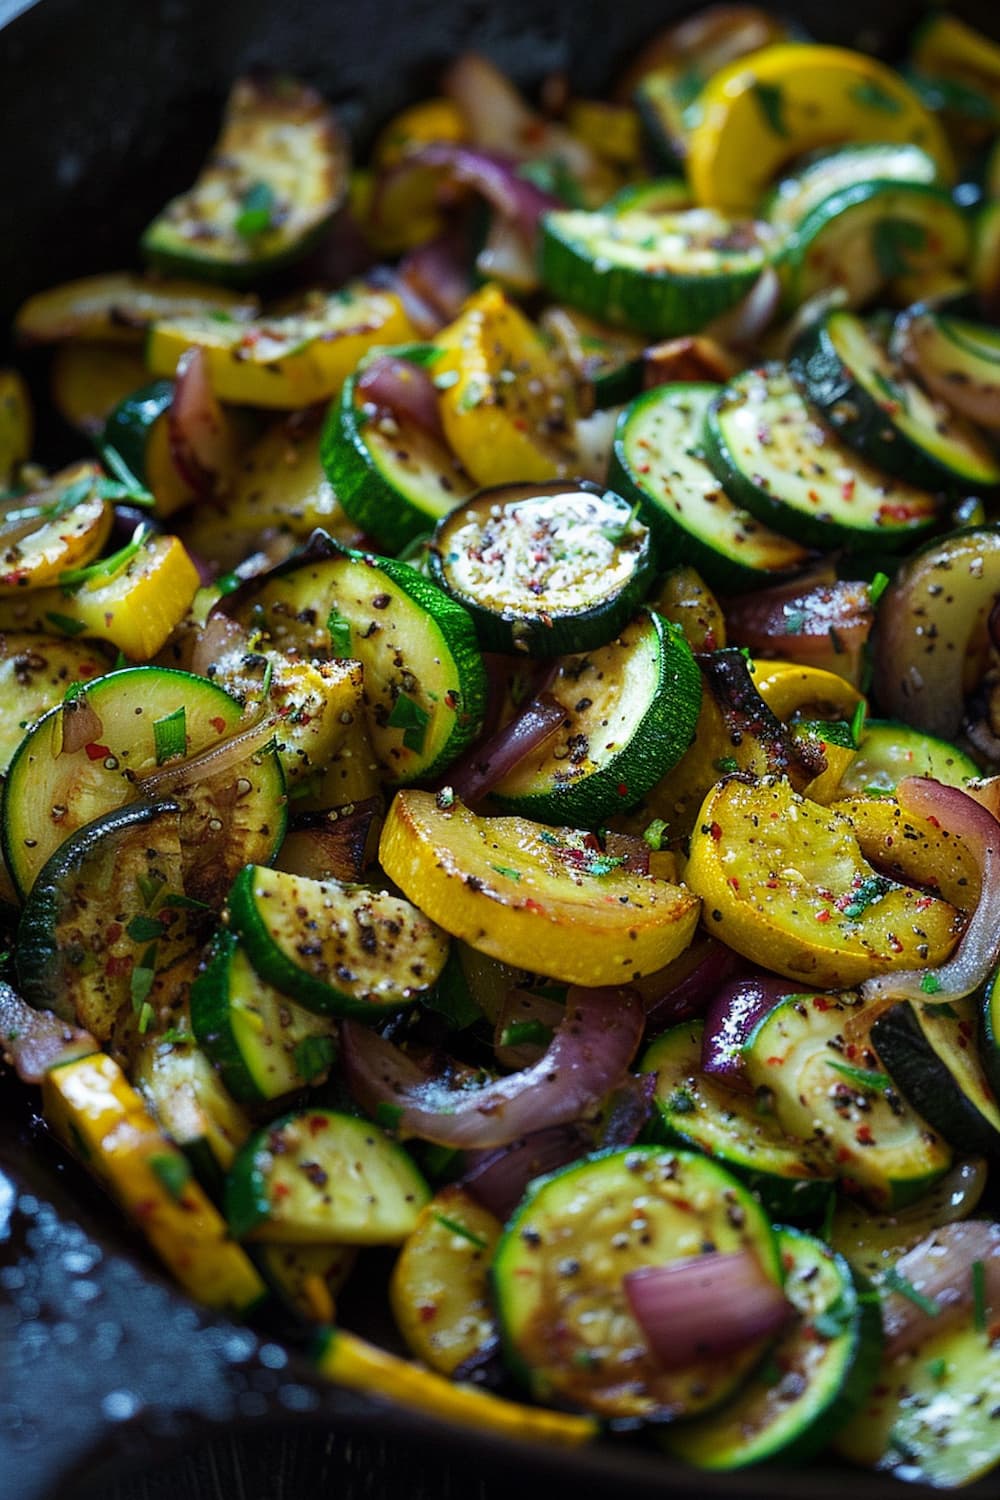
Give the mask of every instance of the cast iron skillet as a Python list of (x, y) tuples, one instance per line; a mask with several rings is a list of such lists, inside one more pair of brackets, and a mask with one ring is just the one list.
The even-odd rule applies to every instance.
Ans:
[[(219, 104), (233, 75), (256, 64), (291, 69), (313, 81), (332, 99), (360, 145), (382, 119), (413, 97), (429, 91), (444, 60), (474, 45), (529, 86), (554, 68), (566, 68), (581, 91), (599, 90), (651, 28), (692, 6), (662, 0), (655, 13), (637, 0), (207, 0), (0, 0), (0, 222), (0, 328), (27, 293), (73, 275), (130, 263), (138, 232), (168, 195), (188, 184), (217, 122)], [(36, 1124), (31, 1097), (5, 1077), (0, 1084), (0, 1493), (11, 1500), (51, 1500), (82, 1476), (104, 1479), (227, 1429), (318, 1422), (344, 1436), (388, 1431), (404, 1446), (419, 1434), (491, 1473), (508, 1471), (522, 1494), (558, 1483), (586, 1494), (621, 1493), (839, 1500), (847, 1484), (857, 1500), (888, 1500), (937, 1492), (904, 1488), (883, 1476), (825, 1467), (720, 1476), (693, 1474), (632, 1439), (579, 1452), (554, 1452), (459, 1432), (315, 1381), (304, 1358), (269, 1333), (250, 1332), (197, 1309), (169, 1285), (88, 1180), (53, 1147)], [(921, 9), (917, 2), (798, 0), (794, 14), (818, 38), (898, 52)], [(986, 31), (999, 29), (991, 0), (967, 0), (962, 13)], [(995, 1478), (963, 1493), (996, 1494)]]

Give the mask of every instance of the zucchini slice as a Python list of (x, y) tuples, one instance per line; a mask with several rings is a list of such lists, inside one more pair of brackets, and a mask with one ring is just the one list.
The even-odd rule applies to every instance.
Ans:
[(703, 440), (705, 413), (721, 388), (707, 383), (679, 383), (660, 386), (639, 397), (619, 417), (608, 481), (625, 497), (638, 503), (640, 516), (653, 533), (661, 560), (691, 563), (712, 586), (728, 593), (764, 585), (806, 566), (810, 554), (804, 546), (768, 528), (761, 520), (731, 501), (704, 457)]
[(655, 213), (633, 210), (625, 214), (577, 210), (557, 211), (545, 216), (542, 227), (541, 268), (544, 284), (553, 296), (609, 323), (637, 329), (648, 336), (663, 338), (699, 331), (710, 320), (735, 305), (749, 289), (771, 257), (774, 237), (769, 227), (750, 220), (731, 220), (711, 208)]
[(133, 272), (109, 272), (81, 278), (49, 288), (28, 298), (19, 308), (14, 321), (15, 336), (20, 345), (60, 343), (69, 340), (139, 343), (150, 323), (164, 317), (219, 314), (236, 319), (251, 317), (260, 309), (256, 297), (193, 281), (146, 277)]
[(88, 682), (106, 671), (107, 663), (97, 649), (86, 643), (55, 639), (40, 633), (3, 630), (0, 634), (0, 772), (5, 771), (25, 733), (45, 712), (60, 703), (70, 685)]
[(829, 196), (813, 208), (797, 228), (781, 265), (788, 305), (794, 307), (831, 288), (837, 288), (849, 306), (860, 306), (896, 277), (935, 268), (964, 269), (971, 249), (971, 232), (967, 216), (956, 206), (946, 188), (916, 182), (900, 183), (890, 181), (857, 183)]
[(610, 1152), (581, 1161), (536, 1182), (506, 1228), (494, 1260), (493, 1281), (504, 1355), (509, 1367), (538, 1400), (570, 1402), (603, 1417), (661, 1421), (706, 1412), (729, 1397), (763, 1353), (762, 1341), (742, 1351), (668, 1372), (653, 1358), (629, 1309), (622, 1281), (627, 1272), (714, 1252), (751, 1251), (766, 1274), (781, 1283), (782, 1269), (771, 1225), (753, 1195), (717, 1163), (689, 1152), (648, 1146)]
[(239, 286), (248, 285), (305, 254), (322, 234), (346, 195), (349, 150), (331, 110), (316, 90), (286, 75), (238, 78), (228, 96), (219, 139), (192, 189), (172, 200), (142, 234), (141, 251), (155, 267)]
[(644, 340), (640, 336), (610, 327), (568, 307), (552, 306), (541, 315), (539, 326), (553, 341), (557, 353), (567, 363), (577, 382), (592, 393), (594, 407), (598, 409), (613, 407), (632, 399), (642, 389)]
[(744, 1070), (755, 1088), (769, 1090), (777, 1119), (786, 1131), (824, 1154), (835, 1172), (855, 1185), (875, 1208), (900, 1207), (921, 1196), (950, 1167), (951, 1149), (899, 1094), (866, 1036), (852, 1042), (849, 1023), (863, 1010), (863, 1003), (854, 996), (806, 993), (781, 1000), (753, 1031), (744, 1048)]
[(190, 1160), (197, 1178), (211, 1195), (216, 1198), (236, 1153), (251, 1133), (251, 1124), (244, 1110), (233, 1100), (209, 1059), (190, 1036), (176, 1028), (174, 1032), (142, 1039), (130, 1068), (133, 1082), (165, 1132)]
[(336, 1314), (336, 1299), (354, 1267), (358, 1256), (358, 1247), (351, 1245), (274, 1244), (255, 1246), (253, 1252), (255, 1263), (272, 1289), (291, 1312), (304, 1322), (328, 1325), (334, 1322)]
[(364, 699), (372, 747), (382, 778), (392, 784), (427, 778), (444, 769), (479, 732), (485, 707), (486, 677), (472, 622), (465, 610), (406, 563), (342, 549), (321, 531), (307, 550), (249, 586), (234, 599), (230, 612), (251, 628), (264, 631), (266, 645), (308, 658), (351, 657), (361, 661), (364, 671)]
[[(345, 511), (362, 531), (393, 552), (424, 535), (437, 521), (476, 488), (446, 441), (401, 413), (381, 410), (358, 389), (358, 375), (365, 366), (364, 360), (358, 372), (347, 378), (338, 402), (331, 407), (321, 439), (321, 454), (325, 471)], [(391, 357), (400, 365), (415, 364), (414, 378), (425, 379), (416, 355), (430, 356), (437, 352), (428, 345), (381, 352), (374, 358)]]
[(499, 1334), (491, 1297), (490, 1266), (503, 1228), (498, 1219), (457, 1183), (442, 1188), (423, 1209), (394, 1266), (389, 1289), (395, 1320), (412, 1354), (433, 1370), (458, 1378), (489, 1358), (498, 1348)]
[(905, 546), (929, 528), (937, 518), (933, 496), (899, 479), (894, 480), (845, 445), (817, 421), (785, 367), (775, 364), (741, 373), (709, 405), (705, 430), (706, 458), (733, 500), (779, 531), (811, 546), (886, 551)]
[(254, 969), (269, 985), (321, 1015), (357, 1015), (369, 1019), (411, 1003), (435, 985), (449, 955), (446, 935), (410, 903), (397, 896), (332, 881), (323, 882), (249, 864), (237, 877), (229, 897), (230, 920)]
[(755, 783), (733, 775), (715, 785), (704, 800), (692, 838), (685, 880), (704, 902), (713, 935), (751, 960), (794, 981), (834, 990), (857, 984), (874, 975), (919, 966), (936, 967), (951, 952), (963, 921), (954, 906), (877, 872), (865, 857), (851, 821), (834, 808), (822, 807), (795, 793), (787, 780), (766, 776)]
[(701, 1071), (703, 1021), (693, 1020), (670, 1029), (654, 1041), (640, 1061), (640, 1072), (656, 1074), (655, 1100), (660, 1116), (660, 1125), (668, 1141), (708, 1155), (739, 1177), (772, 1215), (803, 1219), (822, 1212), (830, 1196), (834, 1173), (804, 1142), (788, 1137), (753, 1095), (737, 1093)]
[(429, 1189), (406, 1151), (368, 1120), (323, 1109), (312, 1108), (287, 1114), (252, 1136), (238, 1154), (226, 1181), (225, 1212), (233, 1233), (238, 1237), (282, 1244), (401, 1244), (414, 1229), (421, 1209), (430, 1197)]
[(930, 776), (948, 785), (960, 787), (969, 779), (979, 776), (979, 767), (967, 754), (947, 741), (925, 733), (901, 722), (890, 720), (866, 719), (856, 754), (842, 775), (838, 795), (844, 797), (867, 793), (876, 794), (894, 791), (901, 778), (910, 775)]
[(854, 1416), (872, 1389), (879, 1368), (882, 1339), (881, 1321), (877, 1299), (852, 1272), (847, 1262), (821, 1241), (797, 1229), (778, 1228), (777, 1239), (785, 1270), (784, 1290), (797, 1315), (790, 1327), (779, 1335), (764, 1369), (754, 1373), (742, 1391), (720, 1412), (673, 1429), (663, 1441), (669, 1452), (700, 1468), (723, 1471), (744, 1468), (779, 1456), (783, 1462), (803, 1462), (818, 1453)]
[(193, 1177), (190, 1162), (156, 1125), (141, 1099), (111, 1057), (100, 1052), (51, 1069), (45, 1076), (42, 1092), (44, 1117), (53, 1131), (115, 1199), (189, 1295), (208, 1306), (244, 1312), (262, 1300), (267, 1290), (243, 1249), (234, 1243), (225, 1222)]
[(941, 1319), (948, 1325), (937, 1329), (934, 1318), (928, 1318), (926, 1337), (914, 1348), (882, 1361), (871, 1395), (835, 1440), (836, 1451), (853, 1463), (896, 1473), (906, 1480), (946, 1490), (963, 1486), (986, 1474), (1000, 1459), (1000, 1421), (996, 1416), (996, 1393), (1000, 1386), (1000, 1342), (990, 1336), (990, 1330), (977, 1327), (974, 1311), (958, 1318)]
[(564, 719), (557, 732), (511, 770), (495, 785), (492, 795), (499, 808), (544, 822), (596, 828), (610, 813), (626, 810), (640, 800), (683, 755), (694, 737), (702, 695), (701, 676), (682, 632), (651, 612), (643, 611), (610, 643), (595, 650), (562, 659), (548, 692), (564, 710)]
[(501, 486), (483, 490), (438, 523), (429, 555), (432, 580), (470, 612), (485, 650), (525, 653), (535, 657), (557, 656), (567, 651), (586, 651), (612, 640), (647, 593), (655, 570), (648, 530), (618, 495), (591, 483), (556, 483)]
[(956, 1149), (994, 1156), (1000, 1154), (1000, 1110), (984, 1071), (977, 1044), (977, 1018), (975, 1002), (970, 999), (935, 1007), (932, 995), (925, 1004), (902, 1001), (879, 1015), (872, 1026), (872, 1039), (893, 1080), (909, 1103)]
[(154, 495), (157, 515), (166, 516), (190, 504), (196, 497), (195, 492), (178, 470), (172, 456), (169, 429), (169, 414), (174, 395), (174, 383), (168, 380), (158, 380), (132, 393), (117, 405), (108, 417), (100, 442), (102, 451), (108, 448), (114, 449), (130, 470)]
[(548, 828), (518, 817), (480, 818), (446, 795), (409, 790), (398, 793), (389, 809), (380, 844), (380, 859), (387, 876), (440, 926), (478, 950), (522, 970), (541, 973), (562, 982), (593, 987), (625, 983), (663, 967), (689, 945), (697, 923), (699, 904), (683, 886), (632, 873), (593, 849), (593, 836), (576, 830)]
[(980, 431), (941, 402), (932, 398), (892, 360), (873, 330), (853, 313), (836, 309), (804, 332), (790, 355), (789, 368), (811, 402), (843, 441), (886, 471), (925, 488), (967, 491), (995, 487), (1000, 481), (1000, 463)]
[(54, 352), (49, 371), (49, 392), (53, 405), (61, 417), (73, 428), (91, 438), (99, 435), (110, 413), (118, 403), (149, 380), (149, 373), (140, 350), (130, 346), (82, 341), (62, 344)]
[(940, 175), (938, 165), (927, 151), (909, 141), (855, 143), (821, 151), (782, 179), (770, 190), (761, 204), (760, 213), (781, 233), (788, 234), (797, 229), (815, 208), (834, 194), (856, 184), (877, 181), (936, 183)]
[(72, 834), (48, 859), (30, 889), (19, 923), (16, 958), (19, 986), (23, 997), (40, 1010), (52, 1010), (77, 1021), (101, 1041), (108, 1041), (123, 1013), (135, 1010), (143, 1032), (154, 1016), (145, 1003), (153, 991), (156, 973), (199, 945), (199, 921), (184, 904), (180, 811), (177, 803), (135, 803), (102, 816)]
[[(46, 860), (69, 835), (98, 816), (156, 790), (179, 800), (185, 809), (181, 836), (191, 855), (185, 877), (189, 884), (190, 866), (203, 867), (216, 855), (224, 828), (210, 826), (218, 811), (207, 807), (208, 778), (192, 776), (191, 784), (184, 788), (181, 776), (163, 777), (165, 761), (177, 772), (183, 761), (219, 745), (240, 728), (241, 708), (230, 696), (205, 678), (160, 667), (136, 667), (108, 673), (42, 717), (25, 737), (12, 760), (4, 789), (3, 834), (5, 857), (19, 890), (25, 895)], [(282, 774), (274, 759), (261, 757), (260, 784), (255, 792), (253, 779), (235, 804), (241, 818), (252, 823), (254, 801), (262, 814), (258, 838), (247, 838), (247, 854), (255, 846), (266, 859), (280, 838), (284, 818)], [(222, 771), (231, 800), (238, 773), (231, 765)], [(267, 770), (273, 762), (277, 778)]]
[(994, 432), (1000, 429), (1000, 337), (996, 328), (938, 311), (932, 307), (917, 303), (897, 316), (892, 335), (892, 349), (914, 368), (928, 389), (947, 405), (951, 402), (970, 418)]
[(290, 1000), (258, 977), (243, 947), (230, 929), (219, 929), (208, 960), (192, 986), (189, 1002), (193, 1033), (234, 1099), (249, 1103), (276, 1098), (324, 1079), (337, 1053), (335, 1025)]
[(146, 363), (154, 376), (173, 377), (184, 350), (196, 346), (205, 352), (211, 388), (218, 400), (280, 410), (295, 410), (336, 396), (360, 359), (375, 344), (404, 344), (414, 333), (400, 299), (393, 293), (375, 289), (363, 283), (349, 283), (335, 293), (308, 295), (301, 310), (243, 322), (219, 320), (211, 317), (165, 318), (152, 324), (146, 341)]

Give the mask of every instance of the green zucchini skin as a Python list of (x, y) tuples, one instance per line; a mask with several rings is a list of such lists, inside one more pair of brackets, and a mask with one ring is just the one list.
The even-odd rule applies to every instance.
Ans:
[(860, 1042), (846, 1055), (844, 1025), (863, 1003), (849, 992), (841, 995), (794, 994), (779, 1002), (756, 1026), (743, 1049), (745, 1073), (754, 1088), (770, 1090), (777, 1120), (789, 1135), (810, 1141), (839, 1175), (852, 1181), (878, 1209), (902, 1207), (920, 1197), (950, 1167), (951, 1150), (894, 1087), (874, 1049)]
[(666, 1031), (652, 1043), (639, 1064), (640, 1071), (657, 1074), (655, 1101), (660, 1115), (659, 1128), (666, 1141), (708, 1154), (745, 1182), (769, 1213), (780, 1218), (809, 1218), (823, 1213), (831, 1194), (834, 1176), (811, 1156), (803, 1142), (787, 1137), (769, 1114), (762, 1114), (754, 1097), (729, 1090), (720, 1081), (702, 1073), (700, 1065), (704, 1022), (695, 1019)]
[[(74, 832), (47, 860), (27, 896), (17, 929), (16, 966), (20, 992), (28, 1003), (88, 1026), (106, 1040), (130, 999), (129, 973), (151, 949), (167, 948), (176, 957), (185, 932), (190, 932), (189, 948), (198, 942), (188, 913), (178, 912), (179, 920), (171, 930), (162, 926), (159, 940), (155, 934), (155, 920), (150, 916), (147, 930), (123, 948), (129, 922), (143, 912), (143, 897), (137, 880), (124, 890), (109, 889), (126, 841), (136, 844), (135, 871), (164, 892), (176, 889), (180, 860), (178, 829), (180, 804), (166, 801), (134, 803), (108, 813)], [(121, 960), (113, 968), (95, 956), (106, 951)], [(103, 901), (88, 900), (87, 886), (106, 892)], [(165, 820), (168, 826), (161, 849), (155, 826)], [(120, 935), (109, 943), (108, 932), (115, 925)]]
[(936, 522), (937, 511), (933, 496), (900, 480), (894, 480), (848, 448), (819, 423), (784, 366), (772, 364), (743, 372), (721, 391), (708, 408), (704, 435), (706, 458), (732, 500), (775, 529), (808, 545), (822, 548), (841, 547), (858, 552), (895, 550), (915, 541)]
[(229, 1094), (244, 1104), (273, 1099), (316, 1082), (324, 1077), (337, 1052), (335, 1023), (309, 1012), (263, 982), (254, 971), (236, 935), (228, 928), (218, 929), (207, 961), (192, 984), (190, 995), (191, 1024), (197, 1041), (219, 1072)]
[(842, 775), (840, 786), (842, 795), (862, 794), (870, 791), (893, 792), (902, 777), (909, 775), (928, 775), (946, 784), (961, 787), (967, 779), (980, 775), (979, 767), (966, 753), (945, 740), (923, 732), (899, 721), (866, 718), (855, 757)]
[[(431, 527), (476, 488), (446, 443), (393, 413), (390, 428), (384, 431), (377, 413), (368, 415), (358, 394), (358, 371), (347, 379), (338, 400), (330, 407), (320, 439), (321, 458), (328, 477), (346, 513), (381, 546), (396, 553), (428, 532)], [(434, 346), (406, 346), (398, 349), (380, 350), (376, 358), (387, 355), (420, 368), (433, 367)]]
[(495, 1255), (492, 1275), (505, 1364), (538, 1399), (566, 1401), (610, 1419), (662, 1421), (706, 1412), (731, 1396), (763, 1352), (759, 1346), (675, 1371), (666, 1371), (644, 1348), (621, 1287), (624, 1274), (644, 1266), (669, 1263), (698, 1253), (698, 1243), (723, 1253), (749, 1249), (779, 1285), (783, 1275), (774, 1232), (757, 1200), (735, 1177), (709, 1158), (673, 1147), (641, 1146), (595, 1154), (534, 1182), (506, 1228)]
[(693, 739), (701, 703), (701, 675), (681, 630), (653, 612), (643, 612), (613, 641), (599, 650), (564, 659), (549, 691), (567, 710), (563, 726), (535, 755), (529, 756), (496, 785), (491, 797), (500, 809), (550, 824), (594, 828), (613, 812), (628, 810), (676, 764)]
[(295, 1244), (399, 1244), (407, 1237), (431, 1191), (408, 1154), (375, 1125), (356, 1116), (312, 1107), (284, 1115), (252, 1136), (238, 1152), (226, 1180), (224, 1202), (226, 1216), (234, 1235)]
[(134, 392), (118, 404), (109, 415), (102, 436), (102, 443), (114, 448), (134, 475), (143, 483), (147, 483), (146, 458), (146, 446), (152, 425), (168, 412), (173, 400), (174, 382), (161, 378)]
[(964, 420), (932, 399), (893, 362), (874, 334), (854, 314), (838, 309), (804, 331), (790, 355), (789, 369), (815, 407), (843, 441), (888, 472), (929, 490), (994, 489), (1000, 480), (1000, 465), (984, 438)]
[(1000, 969), (998, 969), (987, 983), (983, 996), (981, 1015), (982, 1053), (984, 1067), (994, 1091), (1000, 1091)]
[(808, 549), (771, 529), (730, 500), (703, 454), (704, 413), (721, 388), (709, 383), (674, 383), (660, 386), (638, 397), (618, 418), (608, 482), (626, 498), (638, 504), (640, 516), (652, 532), (661, 567), (687, 563), (696, 568), (710, 586), (724, 592), (739, 592), (788, 577), (809, 563)]
[(140, 246), (145, 259), (156, 268), (240, 288), (249, 286), (303, 257), (320, 241), (347, 192), (349, 162), (347, 146), (331, 110), (312, 88), (284, 74), (271, 79), (263, 75), (238, 78), (229, 95), (218, 141), (192, 188), (170, 201), (144, 231)]
[(360, 659), (366, 674), (368, 727), (375, 758), (384, 781), (397, 785), (428, 779), (443, 770), (479, 734), (485, 710), (488, 683), (473, 623), (467, 611), (408, 563), (344, 548), (319, 529), (301, 551), (262, 577), (251, 580), (227, 600), (227, 611), (249, 627), (264, 629), (273, 648), (322, 659), (341, 657)]
[[(651, 587), (656, 565), (649, 530), (634, 517), (627, 501), (593, 483), (508, 484), (482, 490), (439, 522), (429, 554), (431, 580), (470, 613), (484, 650), (548, 657), (599, 647), (613, 639), (629, 620)], [(522, 556), (525, 583), (508, 577), (511, 558)], [(537, 570), (542, 563), (556, 580), (556, 590), (547, 589)], [(485, 551), (494, 559), (496, 584), (486, 577)], [(481, 572), (476, 581), (464, 576), (473, 559)], [(576, 575), (560, 582), (560, 572)]]
[[(552, 295), (592, 316), (612, 324), (638, 330), (655, 339), (695, 332), (737, 303), (755, 281), (771, 256), (770, 231), (766, 226), (735, 223), (710, 210), (690, 209), (671, 213), (556, 211), (543, 218), (540, 263), (543, 282)], [(730, 250), (697, 249), (699, 241), (717, 243), (728, 236), (734, 244)], [(700, 257), (715, 261), (707, 266)]]
[(786, 1269), (784, 1291), (796, 1314), (788, 1329), (780, 1333), (765, 1371), (755, 1373), (725, 1408), (698, 1421), (673, 1428), (663, 1439), (668, 1451), (703, 1469), (722, 1471), (740, 1469), (775, 1458), (785, 1462), (803, 1462), (815, 1456), (848, 1423), (867, 1398), (878, 1375), (883, 1340), (878, 1298), (842, 1257), (818, 1239), (796, 1228), (777, 1227), (778, 1244)]
[(256, 973), (277, 991), (322, 1016), (357, 1016), (369, 1021), (407, 1006), (433, 987), (445, 966), (449, 949), (447, 936), (403, 898), (333, 881), (321, 881), (248, 864), (233, 883), (229, 899), (229, 918)]
[(918, 1007), (905, 1000), (879, 1015), (872, 1028), (872, 1037), (889, 1073), (906, 1099), (947, 1140), (959, 1150), (993, 1156), (1000, 1154), (1000, 1109), (984, 1074), (976, 1044), (976, 1017), (970, 1001), (952, 1003), (944, 1012), (931, 1001)]
[(760, 207), (760, 214), (782, 233), (794, 232), (812, 210), (834, 194), (854, 185), (875, 180), (935, 184), (940, 176), (937, 164), (928, 153), (912, 143), (854, 143), (822, 152), (783, 178), (770, 190)]

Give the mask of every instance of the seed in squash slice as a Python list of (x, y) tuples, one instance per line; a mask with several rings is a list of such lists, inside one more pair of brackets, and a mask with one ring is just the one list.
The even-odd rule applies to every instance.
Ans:
[(916, 967), (937, 967), (947, 958), (961, 930), (962, 917), (951, 904), (880, 875), (864, 858), (852, 823), (834, 810), (818, 806), (793, 792), (786, 780), (766, 778), (754, 783), (734, 778), (721, 782), (706, 798), (692, 836), (686, 880), (703, 902), (710, 932), (746, 957), (786, 977), (830, 989), (847, 988), (877, 974)]
[(574, 830), (547, 827), (519, 817), (481, 818), (445, 795), (407, 789), (398, 794), (389, 811), (381, 839), (380, 860), (387, 875), (434, 921), (478, 950), (502, 961), (567, 983), (593, 987), (623, 983), (666, 965), (689, 945), (698, 920), (699, 902), (685, 887), (627, 871), (620, 860), (593, 847), (593, 836)]

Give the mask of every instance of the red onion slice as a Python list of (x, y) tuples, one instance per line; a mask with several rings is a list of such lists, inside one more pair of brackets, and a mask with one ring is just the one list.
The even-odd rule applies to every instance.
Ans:
[(743, 1072), (743, 1048), (757, 1024), (787, 995), (795, 991), (789, 980), (763, 975), (740, 978), (721, 987), (711, 999), (706, 1012), (702, 1049), (702, 1069), (706, 1074), (719, 1079), (729, 1088), (742, 1092), (752, 1092)]
[(468, 53), (459, 57), (447, 70), (442, 80), (443, 92), (457, 103), (464, 117), (472, 139), (478, 147), (506, 153), (521, 159), (545, 157), (556, 158), (576, 177), (587, 180), (594, 174), (597, 166), (595, 155), (587, 144), (564, 127), (545, 119), (528, 106), (510, 80), (486, 58), (474, 53)]
[(211, 389), (207, 356), (202, 348), (185, 349), (176, 368), (174, 392), (167, 418), (170, 453), (174, 464), (184, 481), (201, 497), (208, 498), (219, 493), (234, 464), (235, 443), (228, 417)]
[(342, 1025), (343, 1059), (350, 1088), (363, 1108), (374, 1114), (381, 1104), (399, 1108), (398, 1134), (459, 1148), (500, 1146), (546, 1127), (576, 1121), (621, 1080), (638, 1047), (644, 1022), (641, 1002), (633, 990), (613, 987), (590, 989), (570, 988), (564, 1017), (546, 1053), (534, 1066), (476, 1088), (455, 1090), (438, 1078), (428, 1079), (403, 1052), (374, 1032), (350, 1020)]
[(78, 693), (75, 697), (64, 700), (60, 721), (61, 736), (58, 754), (75, 754), (86, 746), (100, 743), (104, 732), (102, 719), (90, 705), (86, 693)]
[(942, 1004), (967, 997), (983, 983), (1000, 958), (1000, 821), (986, 808), (959, 788), (947, 786), (930, 777), (904, 777), (899, 783), (895, 794), (903, 811), (925, 817), (966, 843), (981, 872), (980, 900), (952, 957), (936, 970), (911, 970), (883, 974), (865, 981), (860, 987), (861, 998), (872, 1003), (908, 999), (927, 1004)]
[(462, 1183), (481, 1204), (505, 1223), (520, 1202), (530, 1182), (576, 1160), (593, 1147), (588, 1134), (577, 1125), (559, 1125), (538, 1131), (501, 1148), (479, 1153), (469, 1152), (470, 1164)]
[(413, 205), (433, 196), (434, 183), (455, 183), (475, 191), (505, 220), (517, 228), (527, 245), (532, 245), (542, 214), (562, 206), (559, 200), (518, 174), (518, 161), (512, 157), (495, 152), (442, 142), (430, 144), (409, 154), (381, 178), (376, 188), (372, 209), (373, 223), (394, 222), (413, 212)]
[(893, 1290), (883, 1296), (882, 1310), (886, 1359), (918, 1347), (930, 1333), (945, 1329), (968, 1311), (974, 1301), (973, 1265), (979, 1261), (984, 1267), (985, 1307), (994, 1320), (1000, 1315), (1000, 1223), (971, 1219), (941, 1226), (896, 1261), (886, 1286), (905, 1286), (938, 1310), (934, 1313), (903, 1291)]
[(595, 1123), (593, 1150), (622, 1149), (634, 1144), (655, 1112), (657, 1077), (652, 1073), (629, 1074), (623, 1082), (609, 1094)]
[(782, 296), (781, 282), (774, 267), (766, 266), (743, 298), (734, 306), (713, 320), (701, 331), (703, 336), (714, 340), (730, 349), (753, 350), (763, 334), (777, 316)]
[(761, 590), (730, 600), (725, 609), (727, 637), (750, 650), (754, 656), (776, 657), (832, 671), (856, 686), (860, 678), (864, 649), (875, 618), (867, 583), (833, 580), (810, 584), (801, 581)]
[(446, 443), (436, 392), (432, 379), (425, 369), (409, 361), (388, 355), (376, 357), (361, 370), (357, 378), (356, 389), (363, 400), (401, 420), (409, 421), (442, 443)]
[(13, 1067), (22, 1081), (31, 1084), (39, 1084), (49, 1069), (72, 1058), (100, 1051), (99, 1045), (88, 1032), (48, 1011), (37, 1010), (26, 1002), (7, 984), (0, 982), (0, 1053)]
[(556, 733), (565, 720), (565, 708), (546, 691), (529, 700), (516, 716), (451, 768), (446, 782), (466, 806), (474, 807), (525, 758), (539, 749)]
[(623, 1283), (628, 1303), (654, 1356), (666, 1370), (684, 1369), (703, 1360), (717, 1358), (772, 1335), (785, 1324), (792, 1310), (779, 1285), (767, 1275), (756, 1258), (749, 1250), (732, 1253), (712, 1252), (667, 1264), (641, 1268), (625, 1275)]
[(415, 248), (402, 258), (398, 268), (398, 278), (401, 285), (417, 296), (436, 319), (438, 327), (457, 318), (473, 287), (463, 242), (458, 236), (445, 235)]
[(663, 968), (636, 981), (635, 986), (643, 998), (647, 1008), (646, 1032), (652, 1038), (669, 1027), (702, 1013), (716, 991), (730, 976), (737, 965), (743, 962), (734, 951), (711, 937), (699, 935), (684, 953)]

